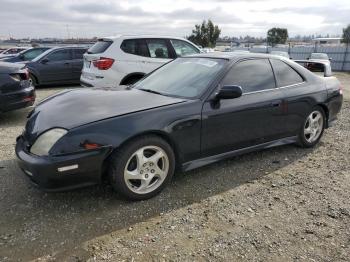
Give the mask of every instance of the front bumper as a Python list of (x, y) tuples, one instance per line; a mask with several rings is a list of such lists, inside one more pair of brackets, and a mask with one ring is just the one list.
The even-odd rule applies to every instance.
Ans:
[(1, 98), (0, 108), (0, 112), (6, 112), (23, 108), (31, 106), (34, 104), (36, 96), (35, 94), (35, 90), (33, 86), (24, 89), (17, 92), (15, 92), (7, 94), (0, 94)]
[[(18, 164), (20, 168), (34, 184), (45, 191), (51, 192), (60, 191), (64, 191), (96, 184), (100, 183), (102, 175), (104, 161), (111, 151), (111, 147), (103, 147), (96, 150), (88, 150), (79, 152), (72, 154), (68, 154), (57, 156), (48, 156), (42, 157), (31, 154), (26, 148), (26, 144), (22, 136), (17, 138), (16, 151)], [(77, 167), (63, 172), (61, 169), (66, 167)]]

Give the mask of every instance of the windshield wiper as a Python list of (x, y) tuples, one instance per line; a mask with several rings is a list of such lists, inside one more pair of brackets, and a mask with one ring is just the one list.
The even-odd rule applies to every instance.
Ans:
[(140, 88), (138, 89), (140, 90), (151, 93), (162, 95), (165, 95), (161, 93), (150, 89), (146, 89)]

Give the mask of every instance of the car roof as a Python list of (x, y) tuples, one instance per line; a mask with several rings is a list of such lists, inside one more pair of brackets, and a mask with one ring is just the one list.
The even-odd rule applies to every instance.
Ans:
[(128, 35), (124, 34), (126, 35), (120, 35), (104, 37), (100, 38), (101, 39), (108, 39), (112, 40), (119, 39), (130, 39), (147, 38), (153, 38), (170, 39), (175, 39), (184, 40), (188, 41), (188, 40), (182, 37), (171, 36), (165, 35), (156, 35), (148, 34), (136, 35), (138, 34), (132, 35), (133, 34)]

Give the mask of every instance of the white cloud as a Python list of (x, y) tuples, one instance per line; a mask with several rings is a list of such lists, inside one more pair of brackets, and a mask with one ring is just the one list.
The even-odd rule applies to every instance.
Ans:
[(58, 1), (46, 0), (33, 0), (29, 1), (11, 0), (0, 0), (0, 37), (11, 35), (17, 37), (67, 37), (67, 25), (72, 36), (81, 37), (101, 36), (122, 33), (147, 33), (168, 34), (182, 36), (190, 34), (195, 23), (199, 23), (204, 19), (211, 18), (222, 30), (222, 35), (247, 35), (264, 36), (269, 28), (275, 26), (289, 28), (290, 35), (303, 34), (340, 34), (344, 26), (350, 22), (350, 0), (332, 0), (295, 0), (291, 1), (271, 0), (238, 0), (234, 1), (222, 0), (125, 0), (116, 1), (108, 0), (62, 0)]

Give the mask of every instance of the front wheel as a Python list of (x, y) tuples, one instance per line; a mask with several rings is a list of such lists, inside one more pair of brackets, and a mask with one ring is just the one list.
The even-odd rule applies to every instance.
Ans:
[(146, 136), (134, 140), (128, 143), (111, 155), (109, 173), (112, 186), (118, 193), (131, 200), (142, 200), (150, 198), (159, 193), (167, 184), (171, 179), (174, 173), (175, 167), (175, 158), (173, 150), (167, 142), (156, 136)]
[(37, 83), (35, 77), (31, 74), (30, 74), (29, 78), (28, 82), (29, 80), (30, 85), (36, 87), (37, 85)]
[(322, 136), (324, 131), (326, 121), (326, 117), (323, 109), (322, 108), (318, 106), (314, 108), (306, 118), (302, 127), (299, 134), (299, 142), (302, 147), (312, 147), (318, 143)]

